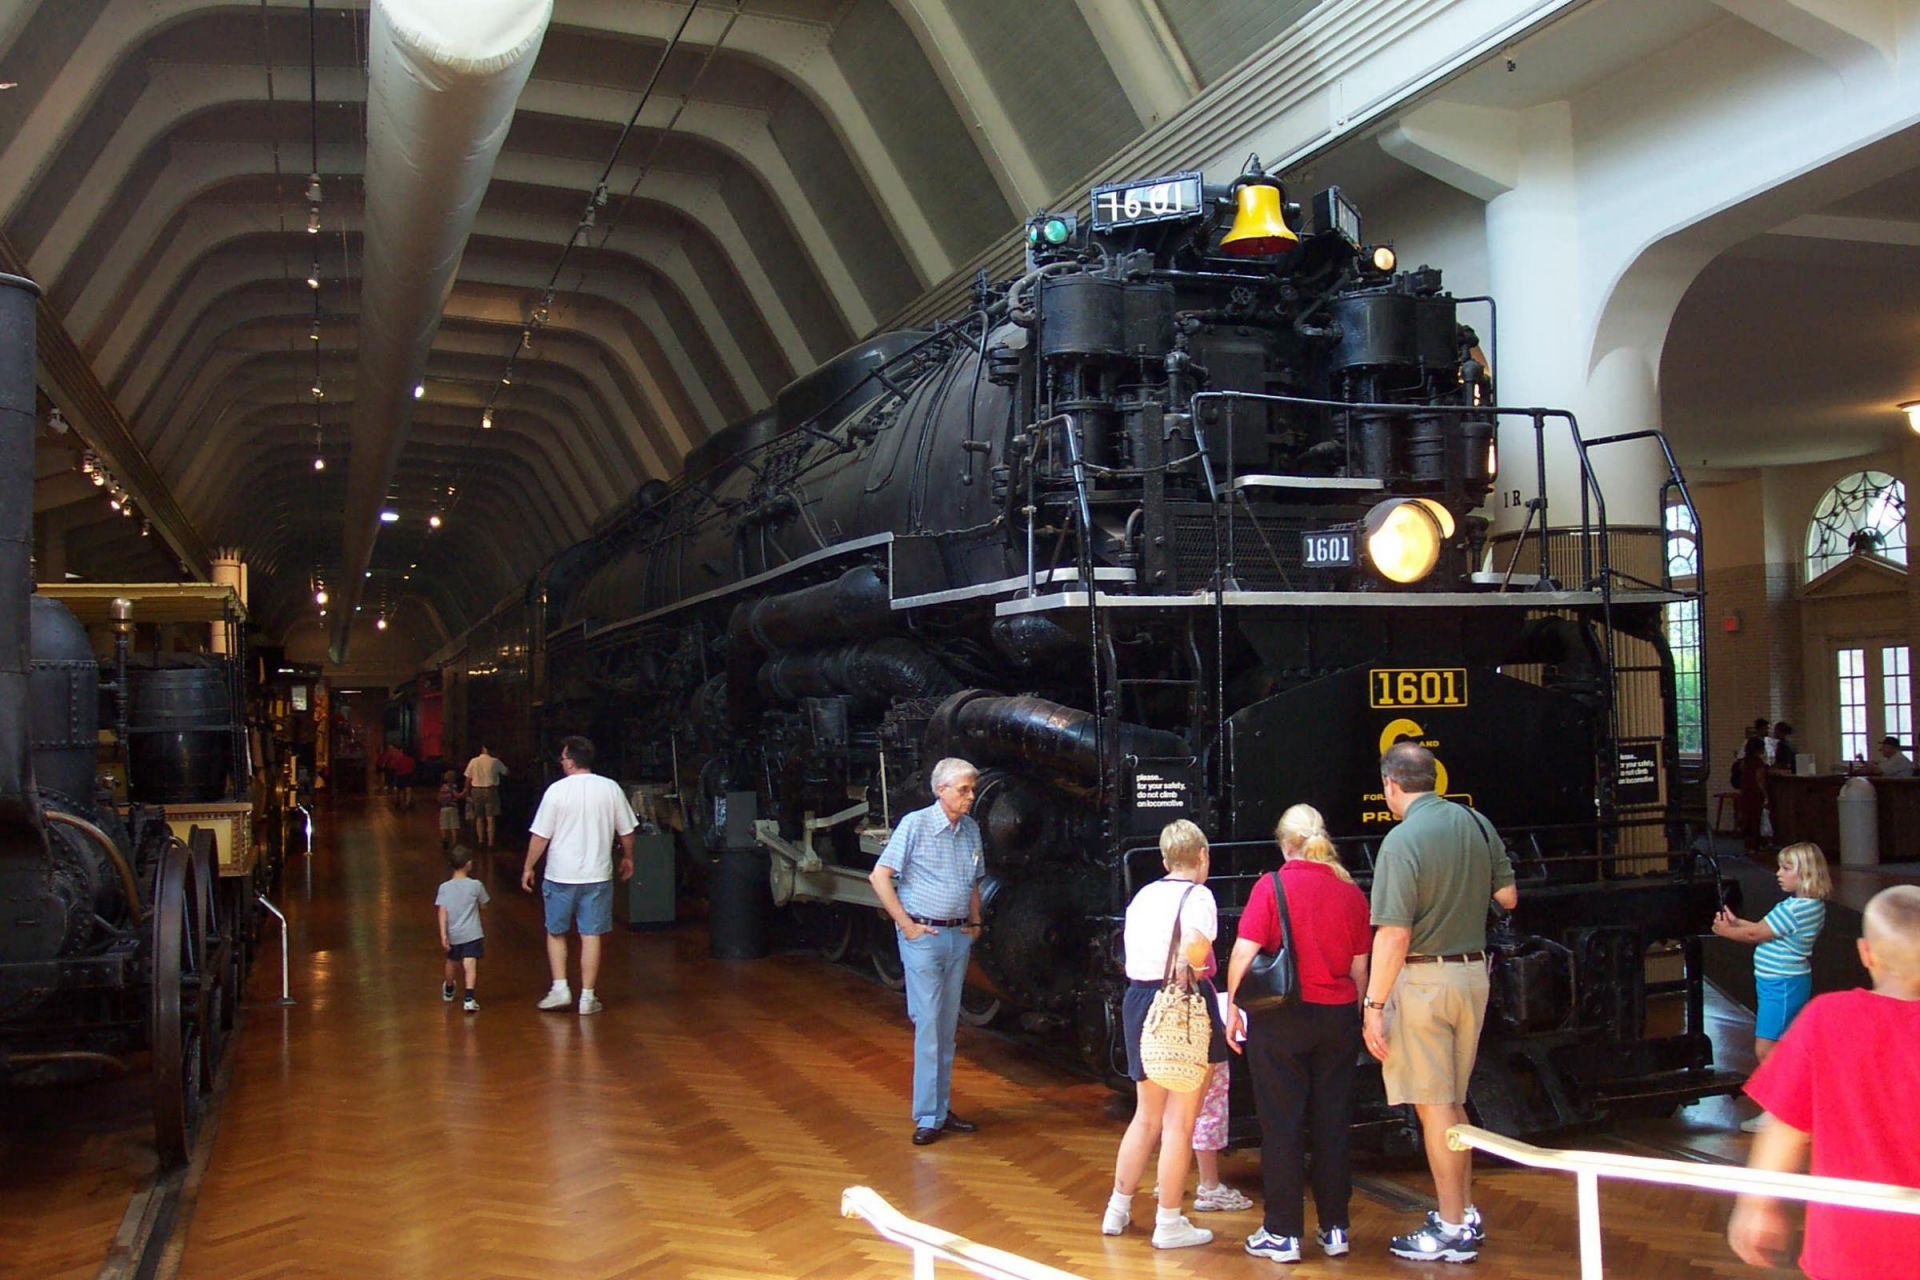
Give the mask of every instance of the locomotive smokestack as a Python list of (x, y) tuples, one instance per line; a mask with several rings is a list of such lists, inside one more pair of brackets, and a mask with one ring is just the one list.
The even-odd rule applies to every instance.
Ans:
[(39, 287), (25, 278), (0, 273), (0, 883), (11, 879), (4, 865), (22, 857), (44, 858), (47, 845), (33, 768), (29, 689), (32, 523), (34, 474), (36, 315)]

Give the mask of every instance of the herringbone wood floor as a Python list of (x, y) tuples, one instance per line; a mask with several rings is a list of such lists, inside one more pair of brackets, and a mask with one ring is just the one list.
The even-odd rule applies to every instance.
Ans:
[[(611, 936), (599, 1017), (536, 1012), (546, 973), (537, 907), (512, 885), (511, 860), (492, 875), (479, 1015), (441, 1003), (431, 897), (440, 874), (430, 809), (405, 817), (349, 801), (324, 821), (309, 883), (296, 862), (285, 894), (293, 928), (295, 1009), (250, 1009), (226, 1107), (178, 1274), (198, 1280), (268, 1277), (478, 1277), (892, 1278), (908, 1274), (907, 1255), (836, 1213), (842, 1187), (868, 1183), (913, 1217), (1088, 1277), (1269, 1277), (1285, 1270), (1240, 1251), (1258, 1214), (1196, 1215), (1219, 1234), (1212, 1247), (1159, 1255), (1137, 1234), (1110, 1240), (1096, 1230), (1120, 1130), (1104, 1088), (1072, 1079), (1015, 1043), (962, 1029), (955, 1108), (981, 1123), (980, 1133), (917, 1149), (907, 1142), (910, 1059), (902, 1000), (854, 973), (801, 955), (750, 963), (711, 962), (700, 929)], [(1724, 1247), (1724, 1200), (1611, 1187), (1604, 1194), (1610, 1275), (1670, 1278), (1753, 1276)], [(1476, 1197), (1495, 1237), (1478, 1266), (1483, 1276), (1570, 1277), (1578, 1272), (1571, 1181), (1515, 1170), (1484, 1170)], [(90, 1176), (77, 1156), (55, 1171), (58, 1193), (14, 1200), (38, 1179), (0, 1170), (0, 1276), (87, 1275), (46, 1238), (91, 1233), (94, 1260), (119, 1211), (87, 1216)], [(1418, 1275), (1437, 1270), (1387, 1258), (1382, 1241), (1412, 1218), (1356, 1196), (1356, 1254), (1336, 1263), (1310, 1256), (1302, 1274)], [(1228, 1179), (1258, 1193), (1257, 1160), (1228, 1158)], [(270, 967), (256, 974), (256, 995), (278, 982)], [(1425, 1177), (1407, 1169), (1390, 1175), (1419, 1188)]]

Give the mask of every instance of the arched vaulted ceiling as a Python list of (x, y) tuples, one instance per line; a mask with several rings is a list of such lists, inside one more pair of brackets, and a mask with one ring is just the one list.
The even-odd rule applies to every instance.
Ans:
[[(397, 611), (409, 599), (457, 633), (652, 477), (671, 477), (688, 449), (725, 424), (765, 406), (783, 384), (882, 324), (1087, 170), (1159, 123), (1316, 7), (1313, 0), (707, 0), (693, 7), (665, 0), (555, 0), (553, 18), (502, 150), (439, 327), (391, 494), (402, 519), (377, 541), (367, 597)], [(0, 0), (0, 135), (0, 231), (203, 543), (241, 547), (254, 567), (254, 612), (276, 631), (300, 616), (312, 576), (338, 564), (357, 336), (367, 97), (367, 5), (278, 0)], [(88, 506), (97, 496), (50, 473), (35, 497), (97, 573), (101, 539), (118, 539), (129, 572), (156, 559), (151, 540)], [(610, 201), (569, 257), (531, 348), (514, 355), (512, 386), (499, 381), (611, 156)], [(308, 168), (322, 175), (321, 232), (307, 234)], [(307, 274), (318, 263), (319, 341)], [(430, 534), (424, 517), (443, 509), (447, 527)]]

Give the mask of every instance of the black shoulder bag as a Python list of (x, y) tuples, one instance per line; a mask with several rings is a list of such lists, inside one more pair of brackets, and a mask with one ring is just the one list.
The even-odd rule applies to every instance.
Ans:
[(1234, 999), (1235, 1006), (1251, 1012), (1281, 1007), (1299, 1001), (1299, 980), (1287, 902), (1278, 871), (1271, 873), (1281, 928), (1281, 944), (1277, 951), (1270, 953), (1263, 950), (1254, 958), (1239, 984)]

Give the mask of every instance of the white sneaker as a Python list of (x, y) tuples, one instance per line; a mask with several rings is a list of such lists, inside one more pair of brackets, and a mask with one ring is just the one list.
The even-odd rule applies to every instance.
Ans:
[(1207, 1229), (1195, 1227), (1183, 1215), (1173, 1223), (1156, 1225), (1151, 1241), (1152, 1246), (1157, 1249), (1168, 1249), (1206, 1245), (1213, 1239), (1213, 1232)]
[(603, 1010), (603, 1005), (597, 996), (583, 994), (578, 1005), (578, 1013), (584, 1016), (598, 1013)]
[(1248, 1254), (1283, 1263), (1297, 1263), (1301, 1261), (1301, 1245), (1298, 1237), (1287, 1237), (1272, 1235), (1263, 1226), (1246, 1239), (1245, 1249)]
[(1102, 1234), (1108, 1236), (1118, 1236), (1124, 1233), (1131, 1221), (1130, 1208), (1123, 1207), (1117, 1208), (1109, 1204), (1103, 1215), (1101, 1230)]
[(1347, 1229), (1337, 1227), (1318, 1231), (1318, 1240), (1321, 1247), (1329, 1257), (1343, 1256), (1350, 1252), (1350, 1239)]
[(567, 1008), (573, 1001), (570, 987), (564, 985), (551, 989), (537, 1004), (537, 1008), (541, 1010), (559, 1010)]
[(1739, 1131), (1746, 1134), (1756, 1134), (1760, 1132), (1767, 1126), (1769, 1119), (1769, 1113), (1763, 1111), (1755, 1116), (1739, 1124)]
[(456, 997), (457, 992), (454, 984), (443, 982), (442, 991), (442, 997), (444, 1002), (452, 1002)]
[(1206, 1212), (1236, 1212), (1253, 1208), (1253, 1202), (1237, 1189), (1222, 1184), (1214, 1187), (1197, 1188), (1192, 1206), (1195, 1211)]
[(471, 996), (466, 996), (463, 1002), (463, 1010), (468, 1013), (477, 1012), (481, 1009), (476, 997)]

